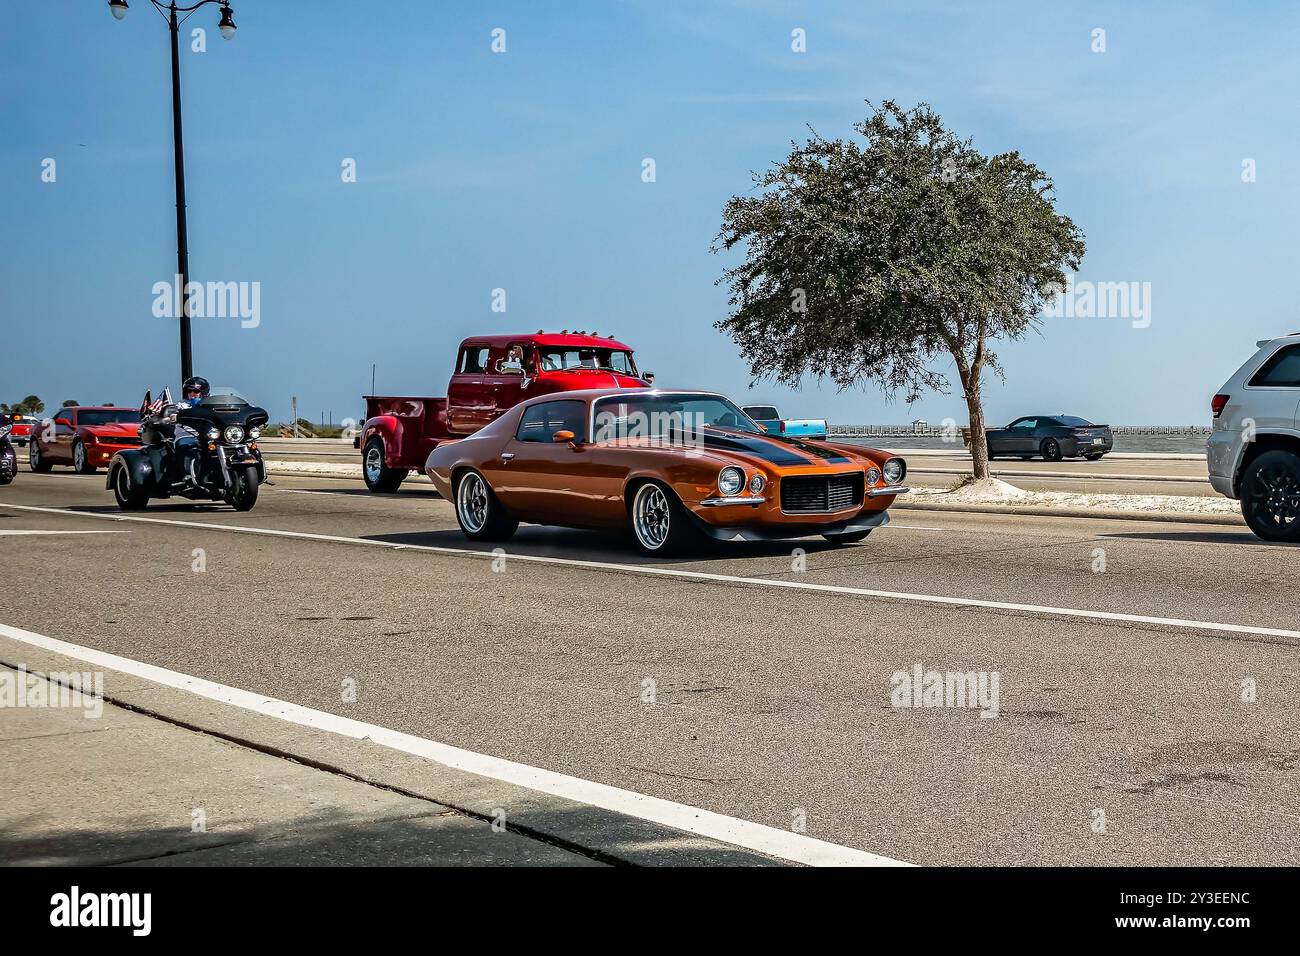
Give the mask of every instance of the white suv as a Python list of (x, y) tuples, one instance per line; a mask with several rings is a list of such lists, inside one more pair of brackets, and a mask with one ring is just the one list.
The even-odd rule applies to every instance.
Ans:
[(1300, 542), (1300, 421), (1296, 418), (1300, 409), (1300, 332), (1257, 343), (1259, 350), (1222, 387), (1212, 400), (1213, 426), (1206, 448), (1210, 483), (1222, 494), (1241, 501), (1243, 516), (1255, 535), (1270, 541)]

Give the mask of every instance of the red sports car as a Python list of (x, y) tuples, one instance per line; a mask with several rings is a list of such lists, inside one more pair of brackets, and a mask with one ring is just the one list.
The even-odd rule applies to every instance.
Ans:
[(71, 465), (78, 473), (89, 474), (106, 465), (116, 452), (126, 447), (141, 445), (138, 429), (140, 418), (138, 410), (111, 406), (72, 406), (59, 409), (51, 420), (44, 421), (34, 426), (29, 447), (29, 465), (33, 472), (47, 472), (56, 464)]
[(11, 422), (11, 430), (9, 437), (12, 444), (16, 446), (22, 446), (27, 444), (33, 431), (37, 425), (37, 419), (29, 413), (14, 413), (10, 416)]

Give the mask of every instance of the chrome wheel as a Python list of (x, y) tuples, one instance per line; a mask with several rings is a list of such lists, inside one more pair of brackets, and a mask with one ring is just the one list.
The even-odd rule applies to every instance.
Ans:
[(639, 543), (648, 550), (656, 550), (663, 546), (669, 535), (670, 522), (669, 503), (663, 490), (656, 484), (648, 484), (641, 487), (638, 491), (633, 503), (633, 527)]
[(384, 465), (381, 449), (376, 445), (371, 445), (367, 450), (364, 461), (364, 467), (367, 480), (372, 484), (377, 484), (381, 478)]
[(466, 531), (475, 533), (481, 531), (486, 524), (488, 515), (488, 489), (483, 477), (471, 471), (462, 478), (457, 488), (456, 500), (458, 517), (462, 526)]
[(74, 469), (79, 473), (83, 473), (86, 469), (86, 463), (85, 452), (83, 444), (79, 441), (74, 444), (74, 452), (73, 459)]

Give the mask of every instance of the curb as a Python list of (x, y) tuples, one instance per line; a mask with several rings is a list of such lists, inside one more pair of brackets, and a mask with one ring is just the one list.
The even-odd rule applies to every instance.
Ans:
[[(1048, 479), (1163, 482), (1179, 482), (1209, 485), (1208, 478), (1185, 476), (1150, 475), (1136, 474), (1100, 474), (990, 469), (990, 475), (994, 477), (1008, 477)], [(910, 468), (907, 474), (968, 475), (970, 471), (957, 468)]]
[(895, 501), (890, 510), (926, 511), (1052, 517), (1129, 520), (1216, 525), (1246, 528), (1244, 520), (1238, 516), (1180, 512), (1155, 512), (1151, 511), (1037, 507), (1033, 506), (1012, 506), (1002, 507), (990, 505), (946, 504)]

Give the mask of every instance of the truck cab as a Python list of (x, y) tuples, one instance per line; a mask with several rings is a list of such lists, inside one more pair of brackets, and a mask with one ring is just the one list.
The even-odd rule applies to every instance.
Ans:
[(463, 340), (457, 351), (446, 398), (395, 396), (366, 396), (367, 419), (359, 438), (366, 482), (372, 491), (394, 491), (411, 469), (421, 468), (429, 452), (440, 442), (472, 434), (524, 399), (557, 392), (604, 387), (645, 388), (653, 381), (653, 376), (639, 372), (630, 347), (609, 336), (566, 330), (556, 333), (475, 336)]

